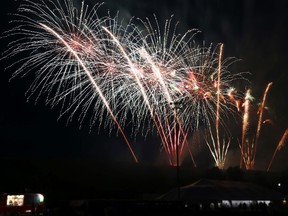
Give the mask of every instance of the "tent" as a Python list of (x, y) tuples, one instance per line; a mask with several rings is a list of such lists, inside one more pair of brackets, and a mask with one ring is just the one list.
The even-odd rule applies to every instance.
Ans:
[(271, 201), (282, 200), (283, 198), (280, 192), (267, 188), (247, 182), (227, 181), (217, 180), (201, 179), (192, 184), (187, 185), (179, 188), (175, 188), (171, 190), (157, 198), (157, 200), (166, 201), (176, 201), (180, 199), (181, 201), (200, 202), (204, 202), (221, 201), (225, 200), (230, 201), (236, 200), (237, 201), (260, 201)]

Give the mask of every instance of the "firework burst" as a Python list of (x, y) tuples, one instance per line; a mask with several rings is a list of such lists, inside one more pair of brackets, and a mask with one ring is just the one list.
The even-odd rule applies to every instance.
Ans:
[[(55, 3), (51, 1), (36, 3), (28, 1), (19, 8), (20, 15), (17, 15), (18, 19), (23, 20), (21, 25), (8, 32), (9, 35), (20, 35), (20, 39), (10, 44), (7, 57), (21, 55), (28, 52), (28, 56), (15, 63), (16, 64), (21, 64), (12, 77), (23, 75), (23, 73), (36, 71), (34, 76), (36, 77), (29, 90), (29, 97), (36, 94), (36, 101), (41, 94), (47, 94), (46, 103), (55, 106), (61, 104), (61, 110), (60, 117), (70, 111), (70, 120), (80, 110), (79, 120), (82, 122), (88, 111), (92, 111), (91, 125), (95, 123), (96, 116), (100, 116), (100, 125), (104, 118), (104, 124), (109, 125), (107, 119), (112, 120), (118, 128), (125, 140), (136, 162), (138, 161), (115, 114), (106, 92), (102, 90), (100, 85), (105, 77), (102, 65), (109, 65), (103, 60), (110, 50), (105, 41), (101, 36), (101, 26), (111, 19), (105, 18), (100, 19), (97, 15), (97, 11), (100, 5), (96, 5), (89, 14), (83, 3), (79, 13), (70, 1), (64, 1), (63, 5), (58, 1)], [(52, 6), (52, 10), (48, 5)]]
[[(124, 127), (131, 126), (135, 135), (140, 132), (146, 136), (151, 131), (156, 131), (161, 139), (163, 148), (167, 154), (169, 162), (173, 165), (178, 164), (185, 147), (189, 149), (187, 138), (191, 132), (195, 131), (200, 127), (209, 126), (210, 133), (212, 122), (216, 122), (216, 142), (208, 148), (221, 164), (228, 151), (229, 144), (220, 148), (219, 126), (222, 122), (220, 116), (226, 116), (233, 112), (235, 107), (239, 108), (238, 97), (235, 90), (231, 85), (235, 81), (243, 78), (243, 73), (233, 74), (227, 69), (236, 60), (232, 58), (224, 59), (222, 55), (222, 47), (219, 55), (213, 47), (200, 47), (192, 40), (198, 30), (190, 30), (182, 35), (176, 34), (177, 24), (172, 26), (172, 19), (167, 20), (162, 30), (155, 17), (155, 22), (140, 20), (140, 24), (136, 26), (131, 19), (126, 25), (119, 21), (117, 14), (112, 17), (109, 12), (104, 17), (97, 16), (101, 4), (97, 4), (89, 10), (83, 2), (79, 10), (68, 0), (61, 1), (41, 0), (36, 3), (28, 0), (20, 6), (15, 22), (19, 24), (10, 31), (6, 32), (6, 36), (18, 36), (17, 40), (11, 42), (3, 58), (20, 58), (9, 67), (17, 68), (12, 77), (24, 76), (33, 73), (35, 78), (28, 91), (28, 98), (35, 96), (37, 101), (41, 95), (46, 95), (46, 104), (61, 107), (60, 116), (68, 115), (68, 122), (77, 117), (81, 125), (87, 117), (90, 121), (90, 127), (96, 124), (102, 125), (111, 132), (115, 127), (123, 136), (135, 160), (138, 160), (124, 132)], [(215, 152), (224, 152), (217, 156)], [(191, 160), (195, 162), (190, 151)]]

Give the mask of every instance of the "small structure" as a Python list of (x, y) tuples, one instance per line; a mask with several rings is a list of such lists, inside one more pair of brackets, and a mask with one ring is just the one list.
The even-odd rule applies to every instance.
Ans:
[(237, 207), (241, 205), (250, 206), (256, 204), (264, 203), (268, 205), (273, 201), (282, 201), (283, 197), (280, 192), (247, 182), (227, 181), (217, 180), (213, 180), (201, 179), (192, 184), (184, 186), (179, 188), (175, 188), (168, 192), (157, 198), (157, 200), (162, 201), (178, 201), (190, 203), (202, 205), (210, 205), (210, 207)]
[(9, 215), (43, 215), (44, 213), (44, 197), (42, 194), (34, 193), (13, 194), (11, 194), (3, 193), (5, 194), (0, 194), (0, 214)]

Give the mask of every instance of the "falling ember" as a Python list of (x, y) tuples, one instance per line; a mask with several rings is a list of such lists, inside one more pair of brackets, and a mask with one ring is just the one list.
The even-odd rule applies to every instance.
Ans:
[(275, 150), (271, 160), (267, 169), (267, 172), (270, 170), (272, 163), (273, 162), (277, 152), (282, 148), (285, 143), (285, 142), (288, 137), (288, 128), (287, 128), (278, 144)]
[(269, 124), (273, 125), (273, 123), (272, 119), (267, 119), (263, 121), (263, 124)]

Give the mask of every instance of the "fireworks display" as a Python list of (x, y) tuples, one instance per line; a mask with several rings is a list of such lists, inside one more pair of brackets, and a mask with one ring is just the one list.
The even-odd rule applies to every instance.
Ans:
[(277, 146), (274, 152), (271, 160), (268, 166), (267, 171), (269, 171), (273, 162), (277, 152), (282, 148), (286, 141), (288, 137), (288, 128), (287, 128), (284, 133)]
[[(261, 125), (258, 125), (256, 136), (251, 145), (247, 143), (245, 135), (248, 125), (248, 115), (250, 99), (249, 90), (244, 98), (241, 92), (233, 87), (235, 81), (246, 80), (243, 73), (233, 73), (229, 71), (229, 66), (235, 62), (236, 58), (225, 58), (223, 53), (224, 47), (222, 43), (216, 46), (211, 45), (207, 47), (199, 45), (193, 40), (198, 31), (193, 29), (181, 35), (177, 33), (177, 24), (173, 25), (173, 19), (168, 19), (163, 27), (157, 22), (157, 17), (153, 20), (131, 20), (127, 23), (121, 22), (117, 14), (113, 17), (109, 12), (100, 17), (101, 3), (89, 8), (83, 2), (78, 9), (70, 0), (59, 1), (43, 0), (35, 2), (26, 0), (19, 8), (15, 18), (16, 27), (5, 33), (4, 37), (17, 36), (17, 40), (12, 41), (4, 55), (4, 59), (9, 58), (18, 59), (9, 67), (16, 68), (12, 78), (33, 74), (34, 80), (28, 90), (28, 97), (37, 99), (45, 96), (47, 105), (61, 107), (60, 117), (67, 116), (70, 122), (76, 117), (82, 124), (86, 118), (90, 121), (90, 127), (96, 126), (103, 126), (111, 132), (115, 129), (122, 135), (135, 161), (138, 162), (138, 158), (129, 142), (129, 137), (138, 135), (157, 134), (161, 141), (161, 145), (167, 156), (169, 164), (176, 166), (183, 161), (188, 152), (193, 163), (196, 167), (195, 159), (188, 139), (193, 133), (201, 128), (207, 132), (204, 138), (216, 165), (223, 168), (230, 143), (228, 135), (221, 129), (225, 127), (224, 118), (243, 111), (242, 142), (240, 146), (242, 158), (247, 168), (253, 166)], [(259, 122), (262, 123), (262, 113), (269, 84), (265, 93), (259, 115)], [(127, 127), (132, 128), (132, 134), (126, 135), (125, 131)]]

